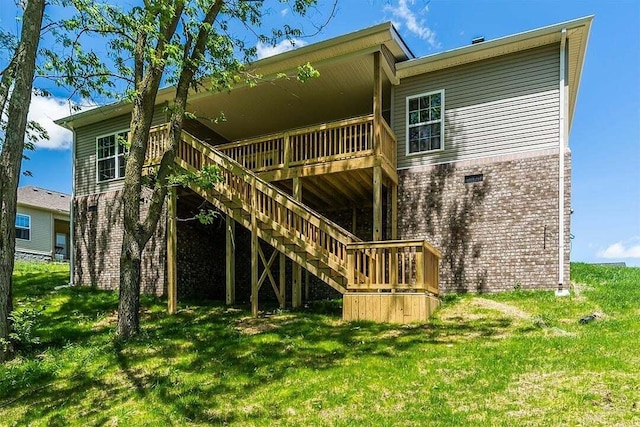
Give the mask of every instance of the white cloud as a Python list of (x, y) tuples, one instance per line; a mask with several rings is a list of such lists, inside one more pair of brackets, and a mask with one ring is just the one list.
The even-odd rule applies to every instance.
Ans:
[(604, 250), (599, 251), (596, 255), (600, 258), (612, 259), (629, 258), (640, 258), (640, 238), (637, 237), (632, 239), (625, 241), (618, 242), (611, 245)]
[(288, 8), (285, 8), (280, 11), (280, 13), (281, 17), (285, 17), (288, 14), (289, 10)]
[[(419, 19), (416, 13), (410, 8), (415, 5), (415, 0), (398, 0), (396, 6), (388, 5), (384, 7), (384, 11), (392, 14), (396, 18), (400, 20), (402, 24), (406, 26), (407, 30), (416, 36), (426, 41), (432, 48), (438, 48), (440, 45), (436, 38), (436, 33), (427, 25), (423, 19)], [(428, 7), (424, 7), (421, 12), (424, 13), (428, 12)]]
[(65, 150), (70, 148), (72, 143), (72, 132), (55, 124), (54, 120), (70, 115), (72, 112), (71, 107), (67, 99), (40, 96), (36, 94), (33, 94), (29, 111), (28, 119), (38, 122), (49, 133), (49, 139), (38, 141), (35, 146), (40, 149), (54, 149)]
[(274, 46), (260, 42), (256, 45), (258, 59), (260, 59), (278, 54), (295, 49), (295, 48), (304, 46), (308, 43), (298, 39), (292, 39), (291, 41), (287, 40), (283, 40)]

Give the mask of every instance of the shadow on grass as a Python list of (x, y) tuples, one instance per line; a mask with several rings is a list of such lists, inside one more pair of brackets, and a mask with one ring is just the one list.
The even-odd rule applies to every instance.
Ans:
[[(159, 420), (166, 423), (179, 420), (201, 423), (227, 423), (253, 416), (264, 416), (274, 419), (286, 416), (283, 408), (240, 408), (230, 405), (275, 384), (283, 383), (309, 371), (319, 374), (358, 359), (399, 358), (417, 346), (450, 344), (470, 336), (493, 337), (510, 327), (510, 319), (488, 319), (471, 323), (450, 319), (446, 322), (435, 321), (430, 324), (403, 326), (365, 322), (344, 323), (334, 314), (338, 307), (336, 302), (318, 303), (298, 312), (278, 311), (256, 319), (249, 317), (247, 309), (228, 308), (216, 302), (199, 305), (185, 305), (174, 317), (165, 314), (163, 302), (155, 298), (143, 298), (142, 331), (140, 336), (124, 344), (113, 341), (117, 294), (88, 288), (65, 288), (55, 292), (51, 283), (40, 287), (43, 302), (50, 305), (43, 315), (42, 343), (34, 354), (1, 373), (6, 379), (0, 381), (0, 408), (16, 404), (27, 408), (14, 424), (28, 424), (46, 419), (49, 425), (66, 424), (78, 414), (91, 423), (106, 423), (114, 409), (133, 402), (146, 408)], [(269, 412), (252, 414), (253, 410)]]

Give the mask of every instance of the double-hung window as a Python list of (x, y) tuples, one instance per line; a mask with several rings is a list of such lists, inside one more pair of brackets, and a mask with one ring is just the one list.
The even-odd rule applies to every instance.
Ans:
[(407, 97), (407, 154), (423, 153), (442, 149), (444, 141), (444, 90), (433, 92)]
[(103, 136), (97, 138), (97, 178), (98, 182), (106, 181), (123, 178), (125, 169), (125, 155), (128, 151), (127, 147), (128, 131), (124, 131)]
[(22, 214), (17, 214), (15, 222), (16, 234), (16, 238), (24, 240), (30, 240), (30, 230), (31, 216)]

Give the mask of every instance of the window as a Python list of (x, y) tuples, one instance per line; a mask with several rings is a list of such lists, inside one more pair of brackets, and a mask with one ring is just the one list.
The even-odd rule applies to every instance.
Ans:
[(103, 136), (97, 138), (97, 178), (98, 182), (107, 181), (124, 177), (125, 165), (125, 155), (128, 151), (126, 144), (128, 137), (128, 131), (125, 131)]
[(30, 240), (30, 221), (31, 219), (29, 215), (17, 214), (15, 222), (16, 232), (16, 238), (24, 240)]
[(444, 90), (428, 93), (407, 98), (407, 154), (412, 154), (426, 152), (443, 149), (443, 144), (444, 128), (442, 119), (444, 114)]

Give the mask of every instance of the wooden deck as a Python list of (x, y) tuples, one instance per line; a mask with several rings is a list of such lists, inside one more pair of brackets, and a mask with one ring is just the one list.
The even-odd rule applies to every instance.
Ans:
[[(185, 170), (196, 171), (207, 165), (216, 165), (221, 172), (222, 180), (213, 190), (191, 188), (227, 215), (231, 219), (252, 231), (252, 312), (258, 314), (258, 290), (265, 283), (270, 283), (281, 305), (285, 304), (284, 258), (288, 257), (294, 262), (292, 303), (295, 307), (301, 304), (301, 273), (304, 268), (343, 294), (359, 295), (355, 301), (352, 296), (349, 303), (366, 305), (369, 298), (377, 304), (391, 304), (402, 309), (403, 314), (377, 315), (367, 320), (410, 321), (422, 320), (423, 313), (430, 313), (433, 303), (423, 299), (426, 295), (438, 295), (438, 261), (441, 254), (424, 240), (402, 240), (380, 241), (375, 227), (381, 228), (381, 177), (385, 167), (392, 168), (395, 177), (395, 138), (381, 118), (378, 122), (371, 115), (213, 147), (184, 132), (176, 151), (176, 163)], [(374, 208), (374, 241), (365, 242), (302, 203), (300, 177), (348, 168), (372, 169), (373, 204), (380, 208), (377, 215)], [(152, 129), (146, 165), (157, 164), (168, 145), (168, 128), (164, 125)], [(172, 247), (168, 250), (170, 305), (175, 310), (176, 289), (175, 282), (175, 236), (170, 235), (167, 240)], [(267, 260), (257, 243), (259, 237), (278, 250)], [(267, 180), (292, 179), (291, 195)], [(227, 303), (233, 303), (235, 284), (232, 275), (227, 279)], [(269, 270), (276, 262), (278, 252), (281, 273), (276, 279)], [(350, 308), (344, 318), (363, 319), (360, 312)], [(380, 293), (403, 294), (408, 296), (379, 299)], [(175, 233), (175, 215), (170, 215), (169, 234)], [(171, 192), (171, 212), (175, 212), (175, 192)], [(228, 254), (226, 262), (230, 271), (233, 257)], [(407, 314), (415, 312), (418, 317), (414, 318)], [(416, 300), (408, 294), (418, 295)], [(389, 306), (383, 311), (391, 313)]]
[[(280, 187), (292, 190), (292, 179), (302, 179), (305, 190), (304, 197), (306, 202), (319, 209), (335, 204), (336, 198), (347, 201), (352, 205), (373, 206), (372, 195), (374, 191), (374, 168), (380, 168), (382, 184), (388, 187), (397, 185), (396, 158), (396, 137), (383, 119), (376, 120), (372, 114), (328, 123), (295, 129), (215, 146), (219, 151), (255, 173), (262, 179), (268, 182), (277, 181)], [(158, 164), (165, 148), (163, 144), (168, 132), (165, 124), (152, 129), (148, 151), (148, 164)]]
[(372, 168), (377, 165), (383, 167), (386, 174), (397, 184), (396, 161), (396, 137), (383, 119), (375, 120), (372, 114), (328, 123), (290, 130), (280, 133), (253, 138), (216, 146), (218, 150), (267, 181), (276, 181), (308, 176), (315, 176), (351, 170)]

